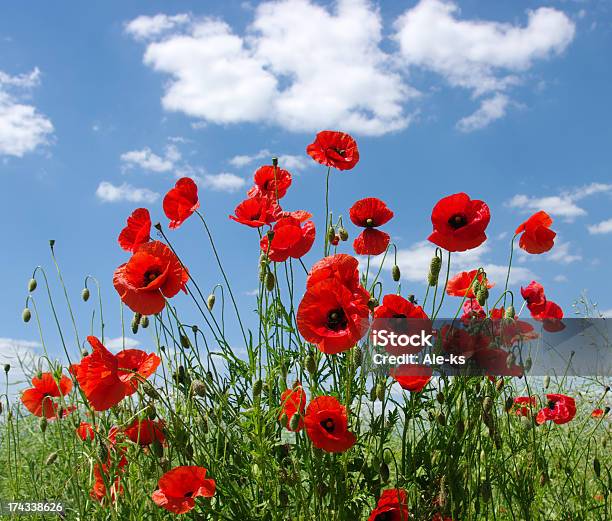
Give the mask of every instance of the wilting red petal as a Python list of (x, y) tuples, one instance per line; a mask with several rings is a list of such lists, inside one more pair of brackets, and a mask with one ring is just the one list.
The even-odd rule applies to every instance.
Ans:
[(533, 215), (516, 229), (515, 234), (522, 233), (519, 243), (520, 247), (529, 253), (534, 254), (540, 254), (549, 251), (553, 246), (556, 233), (549, 229), (553, 221), (549, 215), (543, 211), (539, 211)]
[(163, 202), (163, 207), (165, 215), (170, 219), (169, 228), (173, 229), (177, 228), (199, 208), (198, 192), (196, 183), (190, 178), (185, 177), (178, 180), (173, 188), (165, 196)]

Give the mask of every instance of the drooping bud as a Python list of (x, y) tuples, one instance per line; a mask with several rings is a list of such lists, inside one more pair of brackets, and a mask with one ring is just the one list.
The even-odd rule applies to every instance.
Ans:
[(442, 259), (436, 255), (431, 260), (428, 276), (428, 284), (431, 286), (436, 286), (441, 268), (442, 264)]
[(151, 447), (153, 453), (157, 458), (161, 458), (163, 455), (163, 451), (164, 453), (163, 445), (158, 441), (160, 440), (155, 439), (152, 444)]
[(6, 365), (5, 363), (3, 368), (5, 373), (8, 374), (11, 368), (10, 364), (7, 363)]
[(34, 291), (37, 287), (37, 283), (36, 279), (32, 278), (29, 281), (28, 286), (28, 290), (30, 293)]
[(141, 314), (139, 313), (135, 313), (131, 323), (131, 329), (134, 335), (138, 332), (139, 324), (140, 324)]
[(516, 357), (513, 352), (509, 353), (506, 360), (506, 364), (508, 368), (510, 368), (515, 364), (516, 360)]
[(504, 409), (506, 412), (510, 412), (512, 409), (514, 404), (514, 400), (512, 396), (508, 396), (505, 402)]
[(45, 461), (45, 465), (49, 466), (53, 464), (57, 460), (58, 456), (58, 453), (56, 452), (52, 452), (47, 458)]
[(349, 236), (348, 232), (345, 228), (341, 227), (338, 230), (338, 234), (340, 238), (343, 242), (348, 240)]
[(480, 285), (476, 295), (477, 300), (480, 305), (483, 306), (485, 305), (487, 300), (489, 296), (489, 292), (487, 287), (486, 284), (481, 284), (483, 285)]
[(43, 416), (40, 420), (39, 425), (41, 432), (46, 432), (48, 424), (47, 418)]
[(532, 367), (532, 360), (529, 356), (525, 361), (524, 364), (524, 368), (526, 372), (530, 371)]
[(83, 289), (81, 293), (81, 297), (84, 302), (87, 302), (90, 296), (90, 290), (87, 288), (83, 288)]
[(296, 431), (298, 429), (300, 420), (300, 414), (297, 412), (292, 415), (292, 416), (289, 423), (289, 426), (292, 431)]
[(268, 271), (266, 275), (265, 283), (266, 289), (270, 292), (274, 290), (276, 282), (274, 274), (270, 271)]
[(440, 391), (436, 396), (436, 401), (437, 399), (438, 403), (443, 404), (445, 400), (445, 397), (442, 391)]
[(28, 323), (30, 321), (31, 317), (31, 313), (30, 309), (26, 307), (23, 311), (22, 314), (22, 320), (26, 323)]
[(191, 388), (192, 394), (193, 394), (200, 397), (205, 397), (206, 395), (207, 387), (205, 382), (199, 379), (197, 379), (192, 382)]
[(363, 357), (362, 349), (357, 346), (353, 349), (352, 353), (352, 357), (353, 361), (355, 367), (360, 367), (362, 363)]
[(212, 311), (214, 307), (216, 298), (213, 292), (208, 296), (207, 301), (207, 308), (210, 310), (208, 311)]
[(493, 402), (491, 397), (485, 397), (483, 401), (483, 410), (487, 413), (489, 413), (492, 409)]
[(504, 385), (504, 379), (505, 378), (501, 377), (495, 382), (495, 387), (497, 392), (499, 392), (503, 389)]
[(461, 418), (456, 422), (455, 429), (456, 431), (459, 436), (462, 436), (465, 432), (465, 422)]
[(398, 265), (393, 265), (392, 270), (392, 279), (396, 282), (398, 282), (400, 280), (401, 274), (400, 269)]
[(253, 394), (254, 398), (259, 397), (261, 394), (263, 387), (263, 382), (260, 378), (254, 382), (253, 387)]
[(385, 483), (389, 480), (390, 474), (390, 470), (388, 465), (384, 462), (382, 462), (379, 468), (380, 475), (381, 479), (381, 481)]
[(151, 385), (145, 385), (142, 387), (146, 395), (152, 399), (155, 400), (160, 398), (160, 396), (157, 390)]
[(595, 458), (593, 461), (593, 466), (594, 472), (597, 478), (599, 478), (601, 473), (601, 465), (599, 460), (597, 459), (599, 458)]
[(549, 375), (545, 375), (543, 381), (543, 385), (544, 389), (547, 389), (549, 387), (550, 383), (550, 377)]
[(511, 305), (507, 307), (505, 313), (505, 318), (512, 319), (515, 317), (515, 310), (514, 306)]
[(385, 387), (384, 383), (380, 382), (376, 387), (376, 396), (379, 401), (384, 401), (385, 395)]
[(305, 364), (306, 368), (311, 375), (316, 373), (317, 371), (317, 363), (315, 358), (313, 354), (309, 354), (306, 358), (305, 360)]
[(180, 334), (180, 342), (181, 346), (185, 349), (187, 349), (191, 348), (191, 342), (189, 338), (184, 334)]
[(372, 297), (371, 297), (368, 302), (368, 308), (373, 312), (375, 308), (379, 306), (379, 302), (376, 298)]
[(492, 494), (491, 493), (491, 486), (489, 481), (484, 481), (481, 485), (480, 491), (483, 501), (488, 502), (491, 498)]
[(377, 398), (377, 386), (375, 385), (371, 388), (369, 396), (371, 402), (375, 402)]
[(446, 424), (446, 418), (444, 413), (440, 411), (436, 417), (437, 422), (442, 426), (445, 426)]
[(146, 329), (149, 325), (149, 320), (148, 316), (145, 315), (141, 317), (140, 324), (141, 327)]
[(447, 507), (448, 501), (448, 495), (446, 483), (446, 476), (442, 476), (440, 483), (440, 487), (438, 495), (438, 502), (439, 506), (443, 509)]
[(333, 226), (331, 226), (328, 228), (327, 235), (328, 242), (332, 243), (334, 240), (336, 236), (336, 232)]

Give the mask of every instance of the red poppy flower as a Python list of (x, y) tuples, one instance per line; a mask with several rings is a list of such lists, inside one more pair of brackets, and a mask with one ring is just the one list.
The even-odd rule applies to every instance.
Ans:
[(173, 229), (177, 228), (199, 208), (198, 191), (196, 183), (190, 178), (185, 177), (178, 180), (173, 188), (165, 196), (163, 202), (163, 209), (166, 216), (170, 219), (169, 228)]
[(286, 428), (291, 430), (290, 423), (291, 418), (298, 412), (301, 416), (297, 427), (294, 432), (300, 431), (304, 425), (303, 420), (306, 404), (306, 394), (303, 388), (299, 382), (296, 382), (292, 389), (286, 389), (281, 396), (281, 412), (279, 418), (280, 420), (284, 415), (286, 418)]
[(326, 166), (330, 166), (340, 170), (350, 170), (359, 162), (359, 154), (357, 144), (353, 138), (346, 133), (326, 130), (322, 131), (317, 134), (314, 142), (307, 147), (306, 151), (315, 161)]
[(150, 237), (151, 221), (149, 211), (145, 208), (138, 208), (127, 218), (127, 225), (121, 232), (118, 239), (119, 244), (121, 248), (127, 251), (134, 252), (140, 245), (149, 241)]
[(215, 481), (211, 479), (206, 479), (207, 469), (197, 466), (179, 466), (164, 474), (160, 479), (158, 483), (158, 489), (153, 492), (152, 497), (153, 501), (159, 506), (175, 514), (181, 514), (191, 511), (195, 506), (195, 497), (205, 497), (209, 498), (214, 496), (216, 487)]
[(471, 200), (466, 193), (458, 193), (439, 200), (433, 209), (431, 217), (434, 230), (428, 239), (433, 243), (451, 252), (468, 250), (478, 247), (487, 239), (485, 232), (490, 220), (490, 212), (487, 204), (479, 200)]
[(255, 185), (247, 193), (248, 197), (266, 197), (276, 200), (284, 197), (292, 181), (292, 176), (288, 171), (271, 165), (266, 165), (259, 168), (254, 175), (254, 179)]
[(91, 441), (95, 438), (95, 433), (91, 424), (86, 422), (81, 422), (79, 426), (77, 427), (76, 432), (77, 436), (83, 441)]
[[(106, 471), (98, 464), (94, 464), (94, 477), (95, 479), (93, 487), (90, 493), (90, 497), (102, 503), (107, 496), (110, 496), (111, 501), (116, 501), (119, 495), (123, 494), (124, 490), (121, 484), (120, 476), (119, 472), (112, 480)], [(112, 481), (112, 483), (109, 491), (107, 492), (106, 483)]]
[(513, 406), (514, 413), (519, 416), (529, 416), (531, 413), (531, 408), (536, 405), (536, 397), (532, 396), (525, 396), (521, 397), (517, 397), (514, 399)]
[(304, 222), (310, 219), (313, 215), (313, 214), (304, 210), (298, 210), (294, 211), (282, 211), (280, 217), (292, 217), (296, 219), (301, 222)]
[(600, 408), (594, 409), (591, 414), (591, 417), (598, 419), (603, 417), (604, 416), (609, 412), (609, 408), (607, 406), (605, 410)]
[(164, 424), (160, 421), (155, 421), (148, 419), (140, 420), (136, 419), (124, 432), (132, 442), (137, 443), (142, 446), (147, 446), (156, 441), (161, 444), (165, 444)]
[(90, 336), (86, 338), (94, 350), (91, 354), (83, 358), (79, 364), (71, 366), (71, 370), (92, 407), (97, 411), (107, 410), (120, 402), (123, 398), (132, 394), (136, 391), (139, 383), (139, 378), (147, 378), (153, 374), (161, 362), (160, 358), (154, 354), (148, 354), (143, 351), (134, 349), (123, 350), (116, 357), (106, 349), (97, 338)]
[(368, 327), (369, 310), (367, 306), (367, 292), (356, 292), (340, 284), (334, 279), (326, 279), (315, 284), (308, 288), (298, 308), (297, 319), (298, 328), (303, 337), (309, 342), (316, 344), (321, 351), (327, 354), (334, 354), (351, 349), (365, 334)]
[(285, 217), (278, 220), (273, 228), (273, 237), (271, 241), (266, 233), (260, 242), (261, 251), (267, 254), (268, 258), (274, 262), (284, 262), (290, 257), (295, 258), (299, 258), (306, 254), (311, 248), (315, 238), (315, 224), (311, 221), (307, 221), (302, 225), (299, 220), (292, 217)]
[(348, 430), (348, 421), (346, 408), (340, 404), (336, 398), (331, 396), (319, 396), (311, 401), (307, 408), (304, 421), (306, 431), (314, 446), (328, 452), (343, 452), (351, 448), (356, 442), (356, 438), (354, 434)]
[(551, 301), (547, 301), (544, 307), (536, 313), (532, 312), (532, 316), (535, 320), (542, 321), (545, 330), (551, 332), (556, 332), (564, 329), (566, 327), (561, 320), (564, 316), (562, 308), (557, 304)]
[(477, 331), (469, 331), (465, 329), (457, 327), (453, 327), (449, 324), (445, 324), (440, 331), (440, 336), (442, 340), (442, 348), (446, 353), (460, 355), (470, 359), (478, 350), (489, 348), (491, 341), (491, 337), (487, 334), (480, 333)]
[(235, 215), (229, 215), (230, 219), (250, 227), (256, 228), (273, 223), (280, 217), (281, 211), (278, 205), (272, 200), (266, 197), (254, 197), (245, 200), (238, 205), (235, 210)]
[(482, 284), (486, 282), (487, 289), (493, 288), (495, 284), (490, 282), (482, 272), (477, 276), (478, 270), (473, 270), (468, 272), (461, 272), (451, 278), (448, 282), (446, 291), (448, 295), (459, 297), (465, 297), (469, 299), (477, 298), (473, 287), (477, 284), (475, 283)]
[(384, 202), (376, 198), (365, 198), (354, 203), (350, 210), (350, 219), (355, 225), (366, 228), (355, 240), (353, 245), (356, 253), (362, 255), (378, 255), (384, 252), (389, 244), (390, 238), (388, 234), (379, 230), (373, 229), (388, 222), (394, 215)]
[(479, 349), (474, 355), (473, 358), (477, 363), (485, 372), (488, 376), (508, 376), (521, 377), (523, 374), (523, 368), (516, 364), (508, 365), (509, 352), (505, 350), (496, 348)]
[(394, 380), (398, 382), (403, 389), (408, 391), (417, 393), (423, 390), (432, 378), (433, 372), (432, 367), (428, 365), (406, 364), (390, 369), (390, 375)]
[(39, 376), (32, 379), (32, 383), (33, 387), (24, 391), (21, 396), (21, 401), (32, 414), (39, 417), (44, 417), (48, 419), (55, 419), (59, 416), (65, 416), (74, 410), (74, 406), (67, 409), (61, 409), (57, 398), (67, 395), (72, 389), (72, 381), (67, 377), (62, 375), (58, 383), (51, 372), (46, 372)]
[(383, 491), (381, 496), (378, 501), (377, 506), (370, 514), (368, 521), (408, 521), (409, 517), (409, 511), (407, 505), (407, 495), (405, 489), (388, 489)]
[(549, 229), (553, 222), (551, 217), (545, 211), (539, 211), (533, 215), (516, 229), (515, 234), (523, 233), (519, 241), (519, 246), (524, 250), (532, 254), (540, 254), (549, 251), (553, 246), (556, 233)]
[(307, 289), (324, 280), (335, 279), (340, 284), (345, 286), (350, 289), (360, 286), (359, 277), (359, 264), (357, 260), (350, 255), (344, 254), (336, 254), (324, 258), (314, 264), (309, 273), (307, 279)]
[(544, 310), (546, 303), (546, 299), (543, 286), (536, 281), (532, 281), (525, 287), (521, 287), (521, 296), (525, 299), (528, 308), (532, 314), (536, 314)]
[(547, 421), (552, 421), (557, 424), (564, 424), (569, 422), (575, 417), (576, 409), (575, 400), (568, 396), (560, 394), (548, 394), (546, 395), (548, 402), (547, 406), (539, 411), (536, 417), (536, 421), (538, 424), (542, 424)]
[(469, 298), (464, 301), (462, 308), (462, 312), (461, 321), (466, 324), (469, 324), (473, 320), (482, 320), (486, 318), (486, 313), (482, 307), (475, 298)]
[(188, 273), (174, 253), (165, 245), (158, 240), (140, 245), (129, 261), (116, 269), (113, 280), (114, 286), (123, 302), (133, 311), (147, 316), (161, 312), (165, 305), (165, 298), (170, 298), (176, 295), (180, 289), (185, 291), (185, 286), (188, 280)]

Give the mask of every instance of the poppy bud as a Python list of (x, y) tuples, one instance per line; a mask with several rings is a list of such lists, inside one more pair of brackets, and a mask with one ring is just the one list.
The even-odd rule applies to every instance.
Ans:
[(289, 423), (289, 426), (292, 431), (296, 431), (298, 429), (300, 420), (300, 414), (296, 412), (296, 413), (293, 414)]
[(593, 461), (593, 466), (594, 472), (597, 478), (601, 477), (600, 476), (601, 470), (600, 460), (599, 462), (598, 458), (595, 458)]
[(338, 230), (338, 234), (340, 238), (343, 242), (348, 240), (349, 236), (348, 232), (345, 228), (341, 227)]
[(287, 425), (287, 423), (289, 420), (289, 419), (286, 413), (283, 413), (280, 417), (279, 419), (281, 424), (283, 425)]
[(528, 373), (532, 367), (532, 359), (529, 357), (525, 360), (524, 364), (524, 368)]
[(148, 316), (144, 315), (146, 316), (142, 316), (140, 320), (140, 325), (141, 327), (146, 329), (149, 325), (149, 320)]
[(484, 481), (481, 485), (480, 492), (483, 499), (483, 501), (488, 502), (491, 498), (491, 486), (489, 482), (488, 481)]
[(543, 385), (544, 389), (547, 389), (549, 387), (550, 383), (550, 377), (549, 375), (545, 375), (543, 381)]
[(135, 313), (131, 323), (131, 329), (133, 333), (135, 335), (138, 331), (141, 315), (140, 313)]
[(5, 364), (3, 368), (5, 373), (7, 373), (8, 374), (11, 368), (10, 364)]
[(436, 401), (437, 399), (438, 403), (443, 404), (445, 400), (445, 396), (444, 396), (443, 392), (439, 392), (436, 397)]
[(311, 375), (316, 373), (317, 371), (317, 363), (315, 359), (314, 355), (310, 354), (306, 357), (305, 361), (305, 365), (307, 370)]
[(510, 368), (514, 365), (516, 361), (516, 356), (513, 354), (515, 353), (509, 353), (509, 355), (507, 357), (506, 364), (508, 368)]
[(26, 323), (30, 321), (31, 317), (31, 313), (30, 309), (26, 307), (23, 311), (22, 314), (22, 320)]
[(478, 303), (482, 306), (484, 306), (489, 296), (489, 292), (487, 286), (486, 288), (486, 284), (482, 284), (479, 288), (476, 295)]
[(148, 405), (144, 412), (148, 418), (148, 419), (153, 420), (157, 417), (157, 412), (155, 407), (153, 404), (149, 404), (151, 405)]
[(163, 455), (163, 445), (158, 441), (160, 440), (155, 439), (151, 445), (151, 448), (153, 453), (157, 458), (161, 458)]
[(160, 466), (165, 473), (171, 469), (171, 464), (168, 458), (164, 457), (161, 457), (159, 461)]
[(512, 411), (511, 410), (514, 404), (514, 400), (512, 396), (510, 396), (506, 399), (504, 408), (506, 412)]
[(400, 280), (401, 274), (400, 269), (398, 265), (394, 265), (392, 268), (392, 279), (396, 282), (398, 282)]
[(376, 387), (376, 396), (379, 401), (384, 401), (385, 395), (385, 387), (384, 383), (379, 383)]
[(442, 264), (442, 260), (439, 256), (434, 256), (431, 260), (428, 276), (428, 282), (430, 286), (436, 286), (441, 268)]
[(462, 420), (464, 419), (460, 419), (456, 422), (455, 429), (456, 431), (459, 436), (461, 436), (464, 434), (465, 430), (465, 422)]
[(191, 343), (189, 339), (186, 335), (182, 334), (180, 334), (180, 342), (181, 346), (185, 349), (189, 349), (191, 347)]
[(489, 412), (492, 410), (493, 401), (492, 400), (490, 397), (485, 397), (483, 401), (483, 410), (488, 413)]
[(436, 418), (437, 422), (442, 426), (445, 426), (446, 424), (446, 418), (443, 412), (439, 412), (439, 413)]
[(154, 400), (160, 398), (160, 396), (156, 389), (151, 385), (144, 385), (143, 388), (144, 391), (147, 396)]
[(379, 470), (380, 472), (381, 482), (386, 482), (389, 480), (390, 474), (390, 470), (388, 465), (385, 462), (381, 463)]
[(273, 291), (275, 287), (275, 277), (273, 273), (269, 271), (268, 271), (266, 275), (265, 283), (267, 291)]
[(30, 293), (34, 291), (37, 287), (37, 283), (36, 279), (32, 278), (29, 281), (28, 286), (28, 290)]
[(253, 395), (255, 398), (260, 396), (262, 391), (263, 385), (263, 383), (261, 379), (259, 379), (254, 382), (253, 387)]
[(184, 453), (187, 459), (189, 460), (193, 460), (194, 452), (194, 451), (193, 447), (191, 443), (188, 443), (185, 447)]
[(440, 488), (438, 496), (438, 500), (439, 506), (443, 509), (447, 506), (448, 502), (448, 496), (446, 484), (446, 476), (442, 476), (442, 477), (440, 481)]
[(549, 480), (549, 478), (546, 472), (543, 472), (541, 475), (539, 480), (540, 486), (545, 486)]
[(413, 294), (409, 294), (407, 298), (407, 300), (413, 304), (417, 304), (417, 301), (414, 295)]
[(47, 458), (45, 462), (45, 465), (49, 466), (53, 464), (57, 459), (58, 457), (58, 453), (56, 452), (52, 452)]
[(85, 302), (87, 302), (90, 296), (90, 292), (88, 288), (84, 288), (81, 293), (82, 300)]
[(42, 417), (40, 420), (39, 425), (41, 432), (46, 432), (48, 424), (46, 417)]
[(327, 238), (330, 243), (335, 239), (336, 235), (336, 233), (334, 227), (330, 226), (328, 229)]
[(180, 365), (174, 375), (173, 374), (175, 381), (180, 384), (184, 384), (186, 380), (186, 372), (184, 366)]
[(207, 299), (207, 308), (210, 310), (208, 311), (212, 311), (215, 303), (216, 298), (214, 294), (210, 294)]
[(376, 298), (372, 297), (371, 297), (368, 302), (368, 308), (373, 312), (375, 308), (379, 306), (379, 302)]
[(512, 319), (515, 317), (515, 310), (514, 306), (511, 305), (507, 307), (505, 313), (505, 318)]
[(377, 386), (375, 385), (371, 388), (369, 396), (370, 397), (370, 401), (375, 402), (377, 397)]
[(527, 416), (521, 416), (520, 419), (523, 428), (527, 429), (531, 429), (533, 426), (533, 421)]
[(192, 394), (194, 394), (197, 396), (201, 397), (205, 397), (206, 393), (207, 387), (204, 381), (197, 379), (192, 382), (191, 388)]
[(357, 345), (353, 350), (353, 362), (355, 366), (356, 367), (360, 367), (362, 363), (363, 357), (362, 351)]
[(504, 381), (503, 377), (502, 377), (497, 380), (496, 379), (495, 385), (496, 391), (499, 392), (503, 389), (504, 385)]

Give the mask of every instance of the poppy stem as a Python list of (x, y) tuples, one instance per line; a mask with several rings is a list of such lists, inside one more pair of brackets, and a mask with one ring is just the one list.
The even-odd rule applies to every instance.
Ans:
[(514, 241), (516, 238), (518, 234), (515, 234), (512, 239), (511, 241), (511, 245), (509, 261), (508, 269), (505, 283), (504, 292), (504, 298), (503, 303), (505, 309), (506, 303), (506, 292), (508, 288), (510, 273), (512, 264), (513, 256), (513, 249)]
[(327, 171), (326, 178), (325, 201), (325, 226), (323, 231), (324, 235), (324, 256), (328, 256), (328, 246), (329, 242), (328, 237), (329, 210), (329, 184), (331, 169), (330, 165)]

